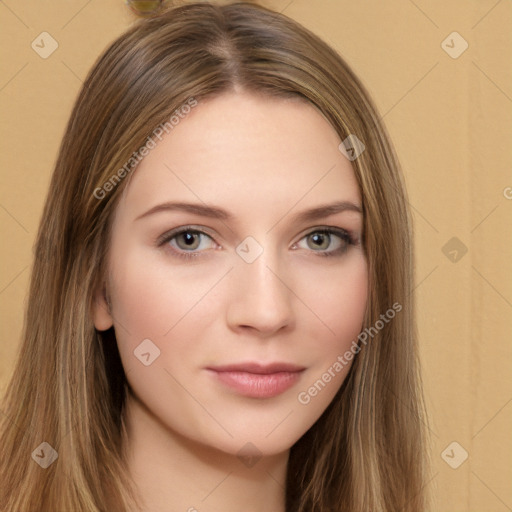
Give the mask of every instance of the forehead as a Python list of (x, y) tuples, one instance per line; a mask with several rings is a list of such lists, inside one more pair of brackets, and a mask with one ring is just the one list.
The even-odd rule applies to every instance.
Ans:
[(270, 98), (244, 93), (226, 93), (220, 96), (200, 101), (144, 158), (137, 168), (123, 196), (123, 201), (138, 209), (152, 202), (186, 199), (248, 208), (264, 205), (279, 204), (291, 206), (300, 200), (304, 203), (321, 195), (323, 199), (360, 201), (359, 189), (351, 164), (338, 149), (341, 140), (324, 116), (311, 104), (303, 100)]

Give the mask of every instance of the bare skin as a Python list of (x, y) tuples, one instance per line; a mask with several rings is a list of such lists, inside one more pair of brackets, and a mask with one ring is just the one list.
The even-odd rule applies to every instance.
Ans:
[[(303, 102), (268, 99), (238, 91), (199, 103), (142, 161), (124, 191), (116, 211), (109, 254), (109, 276), (105, 285), (111, 308), (98, 290), (94, 322), (99, 331), (113, 326), (130, 388), (126, 414), (130, 471), (139, 490), (144, 512), (229, 512), (242, 510), (284, 512), (287, 462), (290, 448), (316, 421), (337, 393), (351, 365), (345, 366), (305, 405), (297, 397), (320, 379), (360, 333), (367, 301), (368, 269), (361, 242), (362, 228), (361, 197), (351, 164), (339, 150), (340, 139), (328, 122), (312, 105)], [(264, 377), (252, 375), (248, 391), (221, 380), (219, 366), (252, 362), (265, 366), (275, 362), (293, 364), (295, 371), (277, 372), (277, 384), (290, 377), (290, 385), (275, 388)], [(168, 203), (187, 203), (224, 209), (229, 215), (219, 219), (197, 211), (170, 208)], [(332, 203), (342, 203), (340, 210), (314, 219), (297, 218), (299, 213)], [(182, 226), (189, 230), (181, 234), (171, 231)]]

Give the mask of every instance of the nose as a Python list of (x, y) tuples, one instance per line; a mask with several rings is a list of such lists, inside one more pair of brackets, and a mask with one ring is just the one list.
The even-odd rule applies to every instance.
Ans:
[(269, 337), (281, 330), (292, 328), (294, 321), (294, 316), (292, 307), (293, 291), (285, 272), (280, 270), (283, 266), (279, 264), (277, 256), (270, 255), (270, 251), (265, 250), (253, 263), (248, 263), (240, 259), (230, 277), (231, 294), (227, 312), (227, 323), (232, 330), (238, 331), (242, 330), (252, 331), (262, 337)]

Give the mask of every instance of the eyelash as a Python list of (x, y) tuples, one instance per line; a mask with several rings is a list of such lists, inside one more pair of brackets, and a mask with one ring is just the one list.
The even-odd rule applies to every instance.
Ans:
[[(358, 245), (359, 241), (354, 238), (350, 232), (340, 228), (335, 228), (322, 227), (313, 230), (305, 234), (298, 242), (314, 234), (331, 235), (339, 237), (346, 245), (331, 251), (311, 251), (322, 257), (329, 257), (340, 256), (345, 253), (349, 245)], [(190, 226), (184, 226), (163, 234), (156, 240), (157, 247), (161, 247), (183, 233), (189, 233), (203, 235), (213, 239), (207, 232)], [(175, 256), (189, 260), (198, 257), (201, 251), (197, 252), (180, 250), (170, 247)]]

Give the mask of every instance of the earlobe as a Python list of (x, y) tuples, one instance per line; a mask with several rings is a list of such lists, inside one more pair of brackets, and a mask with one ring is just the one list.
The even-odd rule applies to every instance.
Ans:
[(105, 286), (100, 286), (94, 294), (93, 311), (93, 320), (95, 328), (100, 331), (104, 331), (110, 329), (113, 325), (113, 319), (111, 313), (111, 306)]

